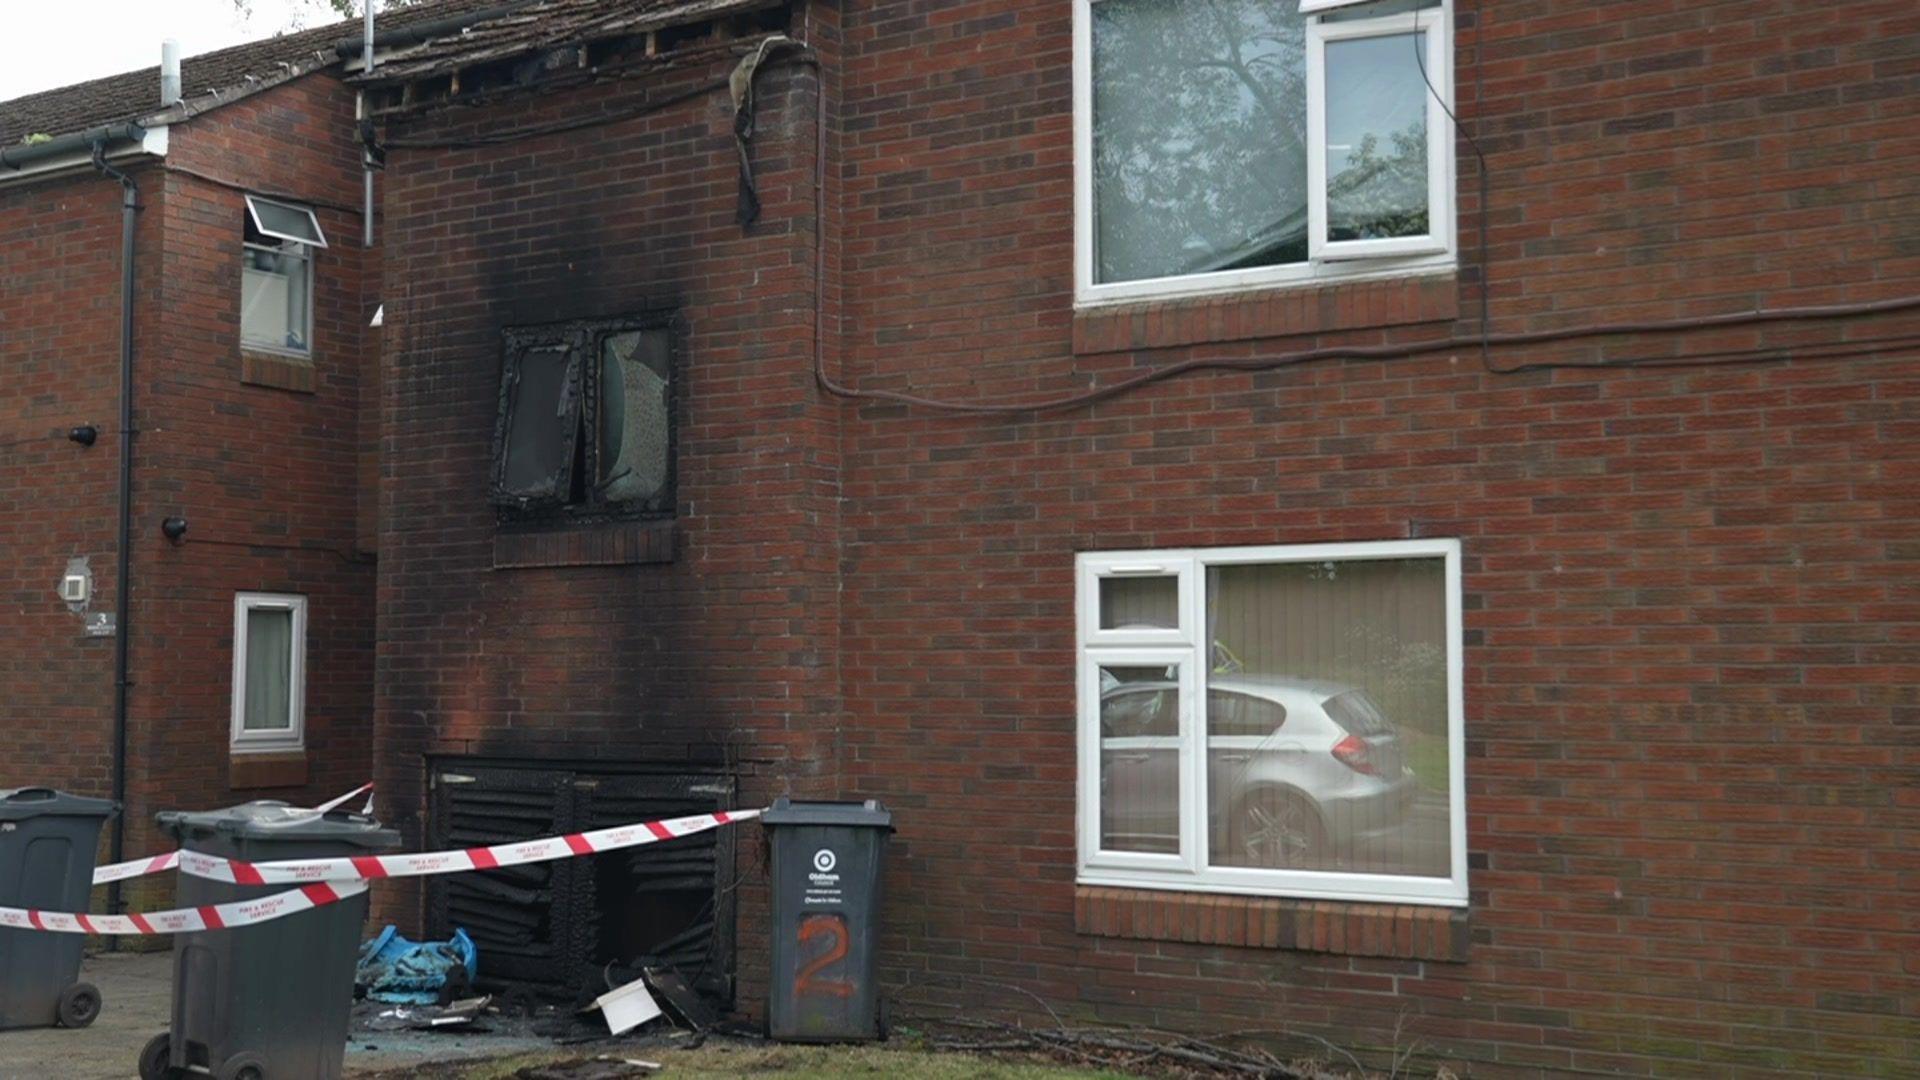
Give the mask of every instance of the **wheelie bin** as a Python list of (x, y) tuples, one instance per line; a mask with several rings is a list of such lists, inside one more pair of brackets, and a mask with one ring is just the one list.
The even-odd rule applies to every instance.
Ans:
[(887, 839), (893, 830), (891, 812), (878, 802), (796, 802), (782, 796), (759, 817), (771, 840), (772, 930), (768, 1034), (776, 1040), (799, 1042), (861, 1041), (884, 1038), (884, 1019), (876, 975), (882, 868)]
[[(369, 899), (365, 892), (315, 909), (256, 925), (175, 935), (171, 1030), (150, 1040), (139, 1057), (141, 1080), (210, 1075), (220, 1080), (333, 1080), (341, 1075), (353, 996), (354, 972)], [(319, 812), (269, 800), (208, 812), (163, 812), (155, 819), (184, 849), (251, 862), (361, 856), (395, 849), (399, 835), (371, 818), (342, 811)], [(253, 899), (295, 887), (284, 884), (243, 886), (180, 874), (179, 904), (192, 907)]]
[[(120, 808), (112, 801), (78, 796), (46, 788), (0, 789), (0, 906), (62, 912), (87, 911), (101, 828)], [(75, 1029), (92, 1023), (102, 1008), (101, 994), (94, 986), (77, 981), (86, 939), (84, 935), (6, 928), (0, 930), (0, 1029), (61, 1025)]]

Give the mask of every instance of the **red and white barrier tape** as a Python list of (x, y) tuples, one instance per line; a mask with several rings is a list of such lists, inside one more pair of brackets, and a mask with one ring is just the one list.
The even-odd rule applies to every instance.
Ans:
[(333, 903), (367, 891), (366, 882), (321, 883), (310, 884), (255, 899), (140, 914), (115, 915), (51, 912), (0, 906), (0, 927), (67, 933), (111, 935), (153, 935), (221, 929), (258, 924)]
[[(99, 885), (162, 872), (173, 869), (178, 865), (180, 852), (176, 850), (161, 855), (148, 857), (97, 867), (93, 873), (92, 884)], [(374, 784), (370, 782), (313, 808), (314, 812), (321, 813), (334, 809), (361, 793), (373, 791)], [(369, 800), (366, 813), (371, 813), (371, 794)]]
[(172, 869), (178, 864), (180, 852), (176, 850), (155, 856), (97, 867), (93, 873), (92, 884), (99, 885), (160, 872)]
[(445, 874), (527, 864), (634, 847), (690, 835), (759, 816), (761, 810), (742, 810), (631, 824), (595, 831), (484, 847), (420, 853), (320, 859), (282, 860), (252, 863), (183, 850), (179, 863), (181, 872), (208, 879), (244, 885), (293, 884), (320, 881), (337, 882)]
[(95, 883), (132, 877), (172, 867), (199, 877), (241, 885), (294, 884), (298, 887), (255, 899), (142, 914), (96, 915), (0, 907), (0, 927), (56, 932), (113, 935), (150, 935), (221, 929), (264, 923), (365, 892), (369, 879), (423, 876), (499, 868), (624, 849), (687, 836), (758, 817), (761, 809), (722, 812), (625, 825), (596, 831), (485, 847), (410, 854), (251, 863), (183, 850), (96, 870)]
[[(355, 789), (328, 801), (314, 808), (317, 811), (323, 813), (337, 808), (359, 794), (372, 792), (375, 785), (371, 781)], [(371, 795), (369, 795), (369, 808), (371, 805)]]

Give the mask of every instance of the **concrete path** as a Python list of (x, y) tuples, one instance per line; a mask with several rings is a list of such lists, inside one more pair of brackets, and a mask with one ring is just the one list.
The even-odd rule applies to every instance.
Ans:
[[(87, 957), (80, 977), (101, 988), (103, 1012), (93, 1025), (81, 1030), (41, 1029), (0, 1032), (0, 1080), (126, 1080), (136, 1077), (138, 1052), (152, 1036), (166, 1029), (170, 1021), (171, 953), (110, 953)], [(413, 1067), (426, 1062), (501, 1055), (551, 1047), (546, 1040), (477, 1035), (406, 1033), (379, 1034), (355, 1032), (348, 1040), (347, 1075)]]

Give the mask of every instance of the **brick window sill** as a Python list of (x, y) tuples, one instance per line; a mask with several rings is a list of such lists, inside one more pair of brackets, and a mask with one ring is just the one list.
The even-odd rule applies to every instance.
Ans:
[(583, 527), (495, 531), (492, 564), (495, 570), (553, 567), (596, 566), (672, 563), (674, 557), (675, 523), (671, 521), (642, 521)]
[(234, 752), (230, 754), (229, 787), (235, 790), (262, 788), (289, 788), (305, 786), (308, 780), (308, 759), (305, 750), (268, 752)]
[(242, 350), (241, 356), (241, 380), (244, 384), (311, 394), (316, 390), (316, 370), (312, 360)]
[(1408, 905), (1313, 901), (1203, 893), (1086, 886), (1075, 887), (1075, 927), (1079, 933), (1094, 936), (1321, 952), (1345, 955), (1462, 962), (1468, 958), (1470, 924), (1466, 909)]
[(1269, 289), (1229, 294), (1126, 303), (1080, 309), (1073, 315), (1073, 347), (1077, 354), (1094, 354), (1210, 343), (1286, 337), (1456, 320), (1460, 311), (1456, 276), (1447, 273)]

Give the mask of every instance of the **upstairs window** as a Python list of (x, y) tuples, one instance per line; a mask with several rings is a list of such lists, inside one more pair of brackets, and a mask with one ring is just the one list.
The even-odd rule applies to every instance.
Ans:
[(505, 521), (665, 516), (673, 510), (672, 337), (668, 325), (658, 320), (603, 320), (507, 330), (495, 444), (492, 499)]
[(1083, 304), (1450, 267), (1453, 253), (1450, 0), (1075, 0), (1077, 297)]
[(241, 316), (241, 341), (246, 348), (304, 356), (311, 354), (314, 250), (329, 246), (312, 209), (247, 195), (244, 227)]

